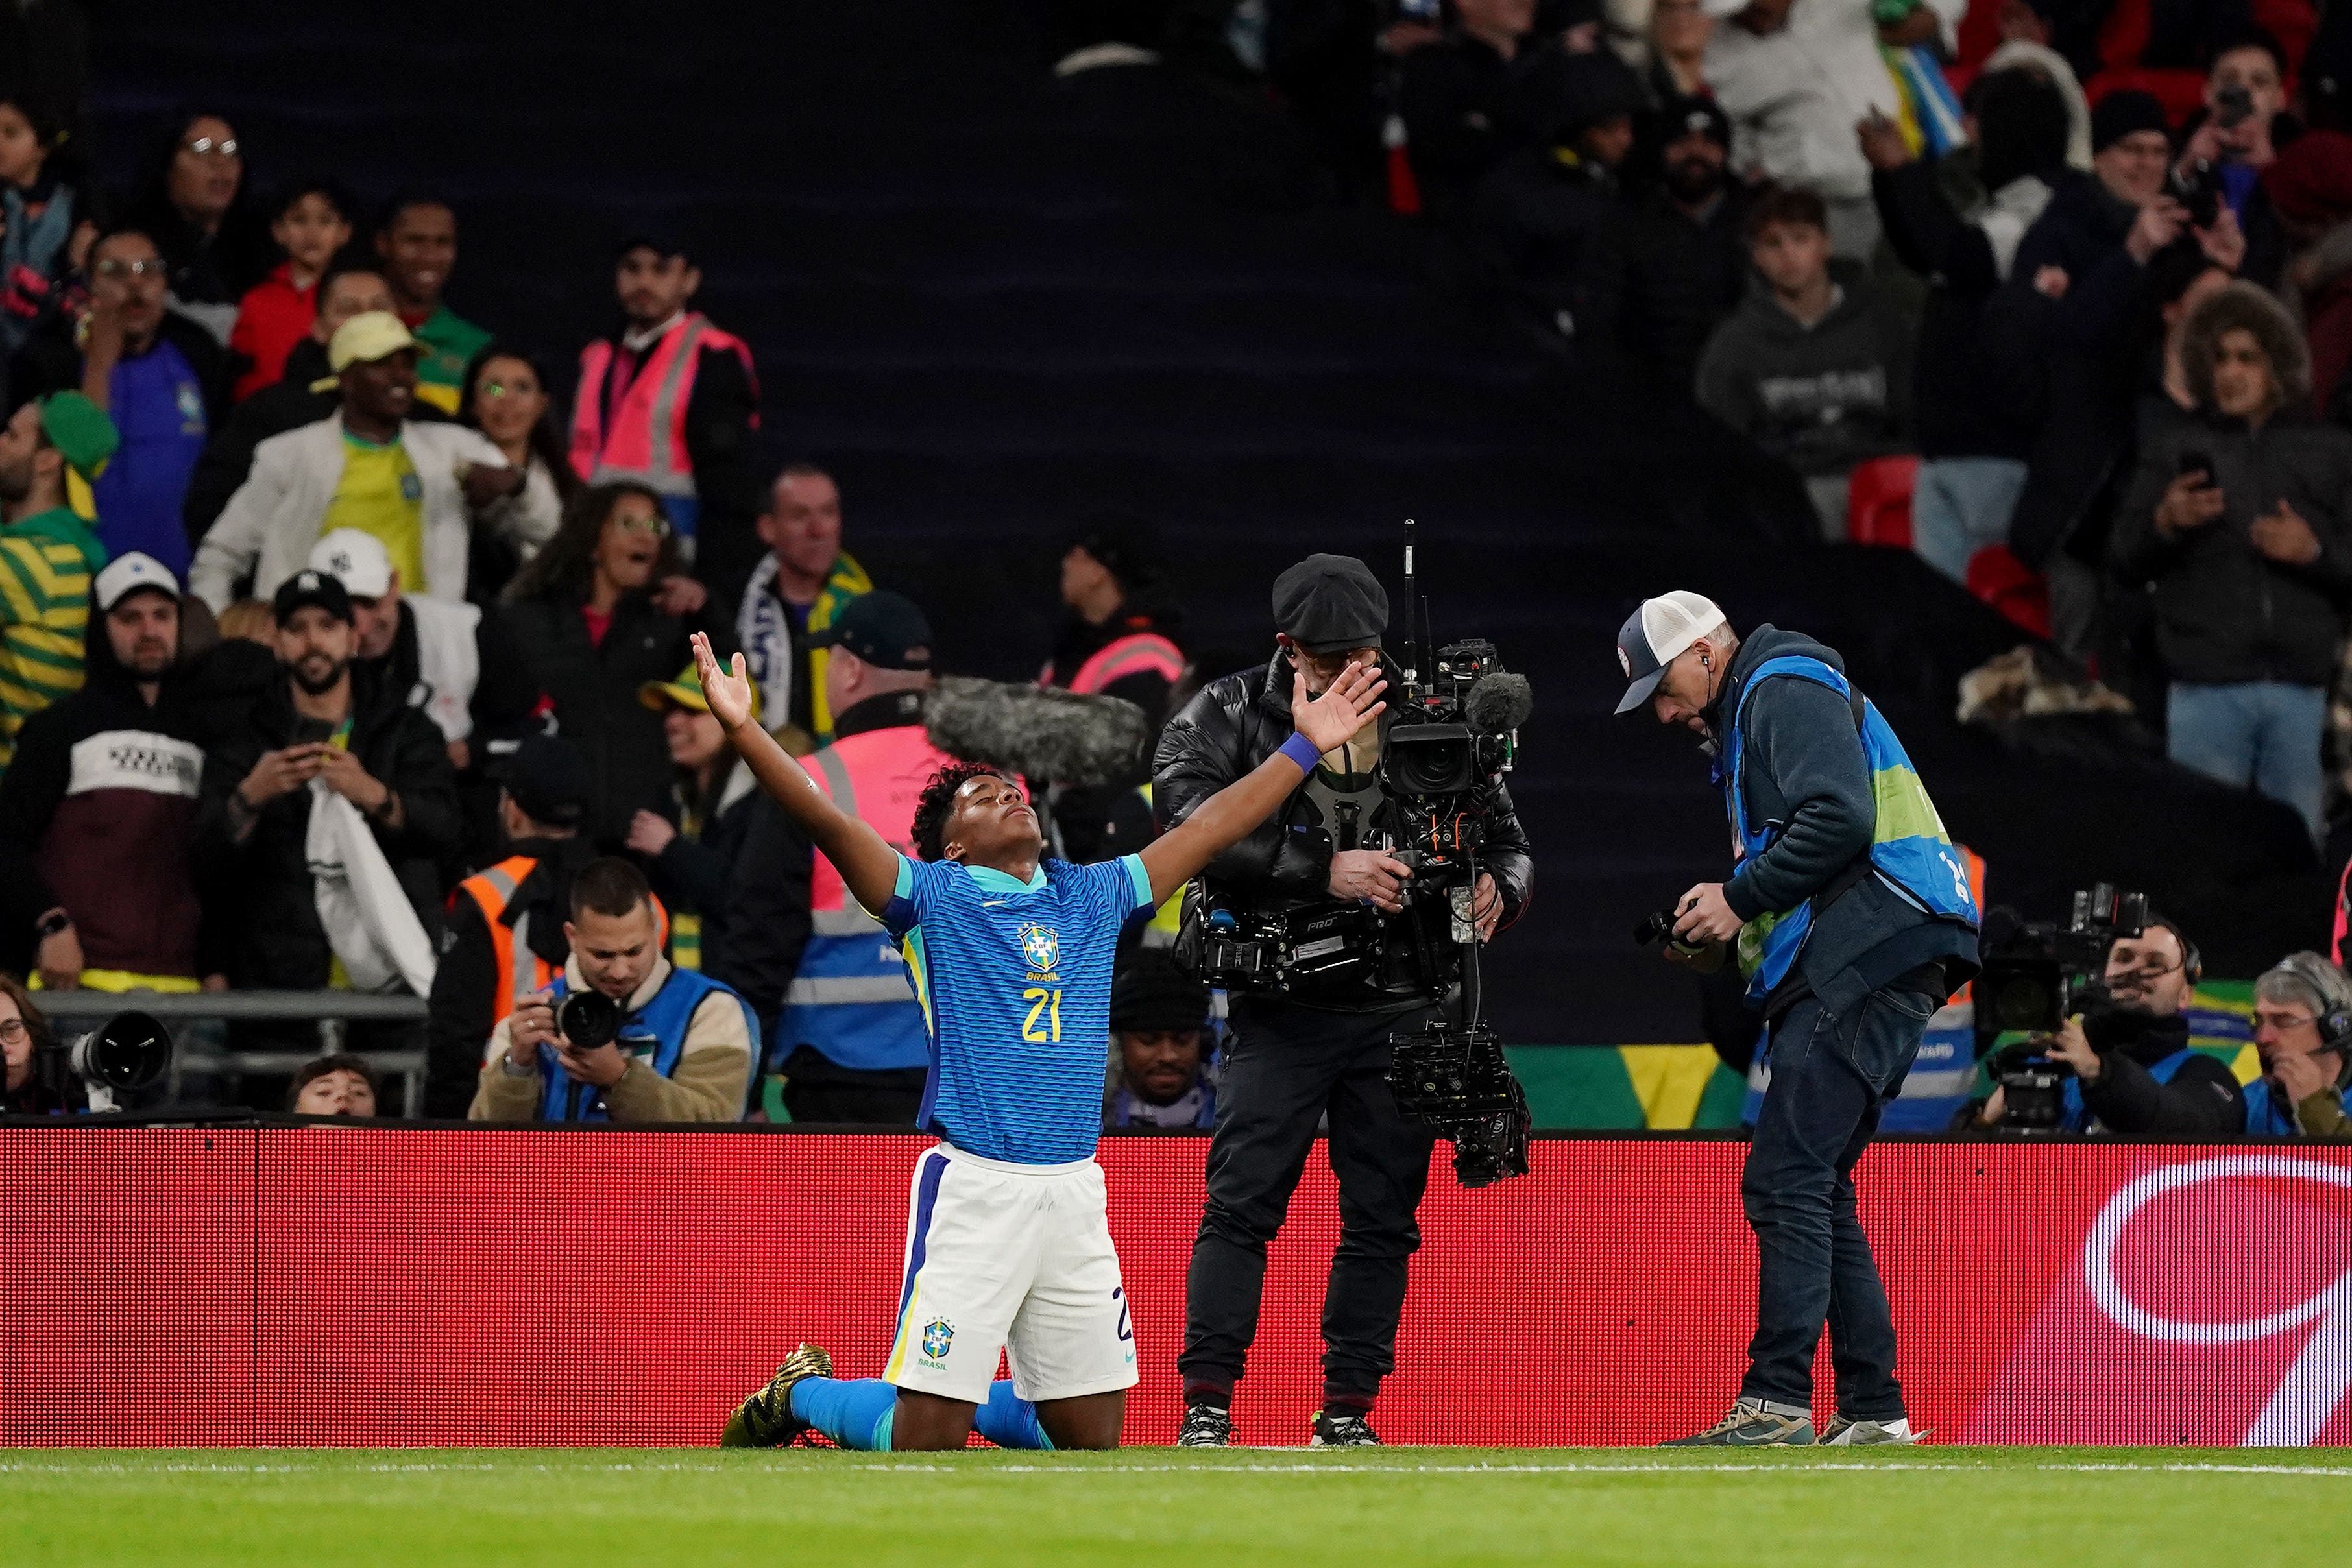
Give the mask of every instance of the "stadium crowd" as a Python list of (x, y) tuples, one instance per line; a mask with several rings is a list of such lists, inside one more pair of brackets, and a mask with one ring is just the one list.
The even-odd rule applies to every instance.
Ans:
[[(426, 999), (425, 1113), (493, 1119), (912, 1121), (925, 1072), (919, 1009), (877, 925), (736, 760), (693, 673), (690, 635), (747, 658), (762, 718), (833, 797), (908, 844), (916, 788), (940, 760), (921, 725), (933, 641), (920, 608), (874, 582), (846, 546), (843, 492), (816, 465), (757, 471), (758, 373), (751, 347), (696, 308), (703, 256), (656, 227), (614, 246), (610, 322), (583, 322), (567, 371), (451, 308), (461, 215), (430, 191), (365, 206), (330, 177), (257, 189), (236, 122), (208, 110), (180, 119), (142, 189), (116, 201), (81, 163), (75, 84), (31, 61), (0, 99), (0, 1030), (8, 1109), (49, 1110), (29, 1070), (42, 991), (403, 990)], [(2175, 760), (2287, 803), (2319, 837), (2351, 755), (2352, 114), (2338, 88), (2352, 34), (2300, 0), (2174, 5), (1898, 0), (1463, 0), (1390, 10), (1255, 1), (1217, 10), (1220, 68), (1273, 83), (1404, 214), (1449, 235), (1546, 345), (1688, 397), (1801, 479), (1822, 536), (1909, 545), (2161, 718)], [(1107, 525), (1075, 535), (1060, 567), (1066, 623), (1040, 680), (1169, 713), (1192, 678), (1148, 541)], [(1147, 946), (1123, 967), (1107, 1050), (1106, 1125), (1205, 1128), (1216, 1107), (1212, 998)], [(2231, 1082), (2220, 1120), (2342, 1135), (2352, 990), (2329, 961), (2297, 954), (2256, 990), (2266, 1109)], [(2093, 1115), (2128, 1127), (2135, 1066), (2175, 1079), (2193, 949), (2156, 926), (2116, 973), (2142, 974), (2154, 1027), (2084, 1046)], [(1096, 860), (1151, 831), (1135, 790), (1055, 789), (1051, 817), (1063, 852)], [(383, 1104), (367, 1059), (314, 1061), (286, 1092), (291, 1110), (365, 1115)], [(620, 1003), (620, 1031), (596, 1046), (565, 1038), (557, 1013), (580, 990)], [(282, 1040), (289, 1026), (242, 1023), (240, 1043)]]

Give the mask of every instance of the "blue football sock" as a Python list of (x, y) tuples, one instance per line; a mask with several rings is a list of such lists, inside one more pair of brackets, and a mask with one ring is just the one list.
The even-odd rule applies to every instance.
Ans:
[(877, 1378), (849, 1380), (810, 1375), (792, 1385), (791, 1414), (847, 1449), (889, 1452), (897, 1392), (895, 1386)]
[(1013, 1383), (1008, 1380), (992, 1383), (988, 1399), (976, 1409), (974, 1427), (983, 1438), (1001, 1448), (1051, 1449), (1055, 1447), (1038, 1421), (1034, 1405), (1015, 1396)]

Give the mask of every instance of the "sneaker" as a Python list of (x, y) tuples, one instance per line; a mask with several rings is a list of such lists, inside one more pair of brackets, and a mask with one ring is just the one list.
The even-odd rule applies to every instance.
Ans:
[(1743, 1399), (1721, 1420), (1706, 1431), (1664, 1443), (1660, 1447), (1711, 1447), (1811, 1446), (1815, 1442), (1815, 1433), (1809, 1416), (1783, 1416), (1769, 1413)]
[(1192, 1405), (1186, 1409), (1176, 1445), (1182, 1448), (1222, 1448), (1231, 1445), (1232, 1421), (1229, 1410), (1207, 1405)]
[(828, 1351), (803, 1343), (785, 1360), (772, 1378), (760, 1389), (742, 1401), (730, 1415), (722, 1432), (720, 1446), (728, 1448), (773, 1448), (789, 1446), (810, 1429), (790, 1414), (792, 1387), (807, 1376), (832, 1376), (834, 1365)]
[(1840, 1415), (1833, 1417), (1823, 1431), (1821, 1440), (1826, 1446), (1860, 1446), (1910, 1445), (1918, 1443), (1926, 1434), (1914, 1431), (1906, 1417), (1885, 1423), (1869, 1420), (1851, 1420)]
[(1366, 1416), (1360, 1414), (1348, 1414), (1333, 1416), (1319, 1411), (1315, 1415), (1309, 1448), (1338, 1448), (1369, 1446), (1380, 1446), (1381, 1440), (1370, 1426)]

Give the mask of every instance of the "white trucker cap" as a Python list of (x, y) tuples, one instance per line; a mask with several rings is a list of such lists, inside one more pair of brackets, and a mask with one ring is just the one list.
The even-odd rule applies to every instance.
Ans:
[(1717, 604), (1704, 596), (1688, 591), (1676, 591), (1644, 601), (1622, 626), (1617, 645), (1621, 664), (1631, 684), (1614, 712), (1621, 715), (1648, 701), (1668, 664), (1727, 620)]
[(376, 537), (357, 528), (342, 528), (325, 534), (315, 542), (307, 563), (311, 569), (338, 578), (353, 598), (374, 600), (390, 590), (393, 568), (385, 547)]

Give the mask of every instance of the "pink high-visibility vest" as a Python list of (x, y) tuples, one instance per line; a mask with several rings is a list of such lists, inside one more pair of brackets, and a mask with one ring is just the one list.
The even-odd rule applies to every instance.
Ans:
[(610, 429), (604, 428), (606, 380), (615, 356), (614, 343), (600, 338), (583, 350), (571, 444), (571, 462), (584, 483), (637, 480), (662, 496), (689, 497), (697, 495), (686, 438), (687, 419), (702, 349), (714, 348), (734, 352), (742, 362), (756, 404), (757, 384), (750, 350), (742, 341), (717, 328), (699, 313), (688, 313), (657, 340), (623, 396), (618, 416)]
[[(1117, 681), (1140, 674), (1158, 674), (1173, 685), (1181, 679), (1185, 666), (1182, 653), (1171, 640), (1155, 632), (1140, 632), (1115, 639), (1088, 657), (1074, 674), (1066, 690), (1087, 695), (1097, 694)], [(1050, 664), (1040, 674), (1038, 685), (1052, 685), (1052, 667)]]

